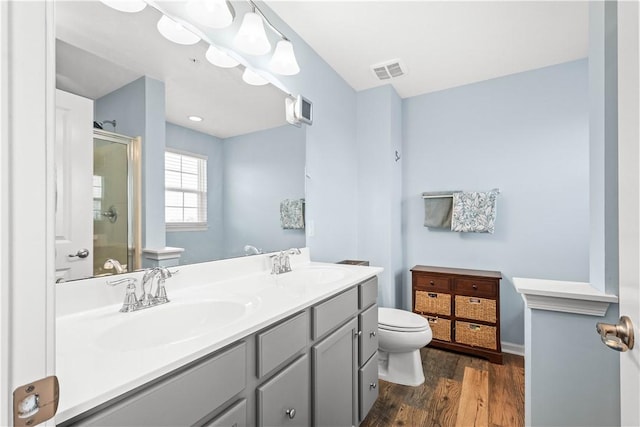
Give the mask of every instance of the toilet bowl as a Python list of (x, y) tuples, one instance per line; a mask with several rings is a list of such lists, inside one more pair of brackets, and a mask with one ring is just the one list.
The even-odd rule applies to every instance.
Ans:
[(429, 343), (432, 338), (432, 332), (426, 319), (419, 315), (408, 311), (391, 308), (378, 308), (378, 327), (379, 349), (378, 355), (379, 367), (379, 378), (386, 381), (403, 385), (416, 386), (422, 384), (425, 380), (419, 349)]

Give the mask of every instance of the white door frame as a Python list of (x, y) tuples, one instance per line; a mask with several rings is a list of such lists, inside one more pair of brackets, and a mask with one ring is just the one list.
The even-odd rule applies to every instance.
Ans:
[(638, 146), (640, 139), (640, 77), (639, 56), (640, 42), (639, 38), (640, 8), (637, 1), (620, 1), (618, 5), (618, 104), (619, 132), (618, 136), (619, 158), (619, 235), (620, 255), (619, 259), (620, 277), (619, 289), (620, 315), (628, 315), (633, 320), (636, 339), (635, 349), (620, 354), (620, 381), (621, 425), (639, 426), (640, 424), (640, 357), (640, 292), (640, 205), (640, 151)]
[(55, 68), (55, 28), (52, 2), (0, 1), (0, 255), (0, 397), (0, 425), (13, 425), (12, 396), (14, 388), (54, 374), (55, 337), (54, 292), (55, 273), (54, 240), (54, 182), (53, 175)]

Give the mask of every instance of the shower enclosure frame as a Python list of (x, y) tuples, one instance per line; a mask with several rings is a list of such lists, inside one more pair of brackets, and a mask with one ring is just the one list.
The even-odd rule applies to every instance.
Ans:
[(142, 219), (141, 202), (141, 137), (132, 137), (100, 129), (94, 129), (93, 134), (94, 141), (98, 139), (109, 142), (123, 144), (127, 146), (127, 200), (129, 207), (127, 215), (128, 226), (127, 229), (127, 272), (135, 271), (141, 268), (141, 250), (142, 246), (141, 223)]

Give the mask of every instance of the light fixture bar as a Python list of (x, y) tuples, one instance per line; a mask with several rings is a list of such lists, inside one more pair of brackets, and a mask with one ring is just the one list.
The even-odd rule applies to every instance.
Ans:
[(248, 0), (252, 7), (254, 12), (258, 12), (266, 24), (277, 34), (283, 39), (287, 41), (290, 41), (285, 35), (274, 26), (264, 14), (253, 1), (254, 0)]

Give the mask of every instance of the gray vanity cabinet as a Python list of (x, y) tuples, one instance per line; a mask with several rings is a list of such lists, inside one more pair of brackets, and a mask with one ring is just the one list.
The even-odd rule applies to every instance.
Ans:
[(296, 426), (309, 426), (311, 416), (309, 404), (310, 387), (308, 355), (301, 356), (271, 379), (257, 388), (257, 416), (258, 426), (263, 427)]
[(357, 426), (366, 416), (378, 395), (377, 380), (377, 278), (374, 277), (318, 302), (245, 337), (238, 341), (205, 357), (62, 423), (60, 427), (77, 426), (187, 426), (208, 427), (231, 426), (235, 427), (254, 426)]
[(314, 416), (314, 423), (315, 427), (328, 426), (348, 426), (357, 424), (355, 406), (357, 402), (354, 398), (356, 394), (357, 370), (357, 321), (354, 317), (352, 320), (320, 342), (312, 347), (314, 396), (313, 400)]

